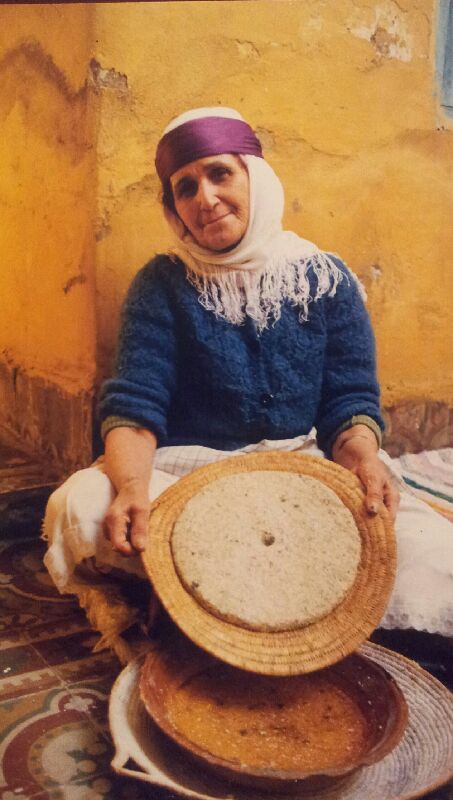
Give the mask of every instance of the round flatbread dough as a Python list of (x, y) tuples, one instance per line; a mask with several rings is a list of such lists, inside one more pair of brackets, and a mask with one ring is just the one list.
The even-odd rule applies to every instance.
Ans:
[(189, 500), (175, 523), (171, 538), (171, 548), (175, 567), (184, 586), (199, 603), (217, 617), (256, 631), (273, 631), (295, 629), (328, 615), (344, 598), (354, 583), (361, 554), (361, 538), (352, 514), (333, 491), (315, 478), (290, 472), (274, 471), (253, 471), (234, 474), (212, 481)]

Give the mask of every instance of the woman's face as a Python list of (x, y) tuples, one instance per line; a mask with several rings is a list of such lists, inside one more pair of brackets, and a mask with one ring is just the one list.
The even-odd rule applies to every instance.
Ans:
[(223, 154), (199, 159), (184, 166), (175, 172), (170, 179), (177, 214), (200, 246), (216, 251), (231, 249), (241, 240), (245, 233), (249, 219), (249, 179), (247, 169), (238, 156), (230, 154)]

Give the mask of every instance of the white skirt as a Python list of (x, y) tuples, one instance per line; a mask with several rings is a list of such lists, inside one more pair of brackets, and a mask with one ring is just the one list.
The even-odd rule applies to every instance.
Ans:
[[(402, 479), (397, 463), (382, 450), (379, 455), (389, 467), (399, 484), (401, 499), (395, 525), (397, 541), (397, 573), (394, 588), (380, 626), (386, 628), (412, 628), (453, 637), (453, 525), (418, 498)], [(102, 521), (114, 497), (115, 491), (104, 470), (102, 458), (92, 466), (77, 472), (52, 494), (49, 500), (44, 521), (43, 535), (49, 544), (44, 563), (60, 592), (77, 592), (74, 570), (87, 559), (92, 559), (101, 570), (126, 573), (142, 578), (146, 578), (139, 556), (124, 557), (115, 552), (103, 535)], [(181, 477), (204, 465), (238, 454), (276, 450), (298, 452), (309, 455), (324, 456), (317, 446), (313, 434), (287, 440), (277, 441), (265, 440), (238, 450), (225, 452), (200, 446), (180, 446), (159, 448), (156, 452), (149, 496), (152, 501)]]

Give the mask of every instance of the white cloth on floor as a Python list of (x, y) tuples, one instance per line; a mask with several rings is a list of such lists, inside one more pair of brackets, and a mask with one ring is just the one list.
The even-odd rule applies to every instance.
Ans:
[[(395, 584), (381, 626), (387, 628), (411, 628), (453, 636), (453, 527), (450, 522), (417, 498), (412, 490), (404, 484), (397, 463), (381, 450), (380, 455), (398, 481), (401, 494), (401, 500), (395, 524), (398, 560)], [(126, 558), (113, 551), (102, 531), (102, 521), (114, 496), (114, 489), (104, 470), (101, 458), (92, 466), (76, 473), (51, 495), (46, 511), (43, 533), (48, 542), (48, 550), (44, 559), (47, 569), (60, 592), (70, 592), (72, 579), (77, 565), (92, 557), (100, 568), (112, 568), (146, 578), (139, 555)], [(318, 449), (313, 433), (282, 441), (265, 440), (238, 450), (228, 452), (199, 446), (180, 446), (159, 448), (156, 452), (149, 496), (152, 501), (181, 477), (200, 467), (224, 458), (251, 452), (288, 451), (320, 456), (325, 455)]]

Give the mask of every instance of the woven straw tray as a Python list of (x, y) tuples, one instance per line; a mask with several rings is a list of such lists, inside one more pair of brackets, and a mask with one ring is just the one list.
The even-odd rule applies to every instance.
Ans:
[[(370, 800), (412, 800), (420, 797), (451, 779), (453, 775), (453, 697), (445, 687), (416, 664), (398, 654), (376, 645), (367, 643), (362, 645), (358, 652), (382, 666), (396, 681), (403, 693), (408, 707), (409, 717), (405, 734), (397, 746), (378, 763), (363, 767), (325, 787), (312, 790), (304, 781), (289, 793), (279, 793), (279, 800)], [(112, 763), (113, 768), (117, 773), (172, 791), (182, 798), (197, 800), (268, 800), (272, 796), (268, 792), (238, 787), (205, 774), (182, 755), (180, 750), (163, 735), (152, 721), (140, 699), (139, 680), (141, 660), (129, 663), (119, 676), (112, 690), (109, 710), (110, 726), (116, 750)], [(134, 762), (135, 767), (126, 766), (128, 760)]]
[[(321, 458), (291, 453), (260, 453), (251, 455), (231, 457), (194, 471), (166, 490), (152, 505), (149, 532), (145, 551), (142, 555), (144, 566), (160, 601), (179, 628), (197, 645), (226, 663), (248, 671), (270, 675), (294, 675), (321, 669), (338, 661), (356, 650), (376, 628), (385, 610), (393, 584), (396, 566), (396, 549), (393, 528), (386, 510), (372, 518), (365, 510), (363, 488), (358, 478), (338, 465)], [(294, 473), (315, 479), (332, 491), (351, 514), (360, 536), (361, 546), (360, 561), (352, 587), (344, 598), (331, 612), (312, 623), (291, 629), (271, 632), (251, 630), (213, 615), (183, 586), (174, 563), (172, 551), (172, 536), (176, 521), (190, 499), (210, 483), (225, 476), (264, 470)]]

